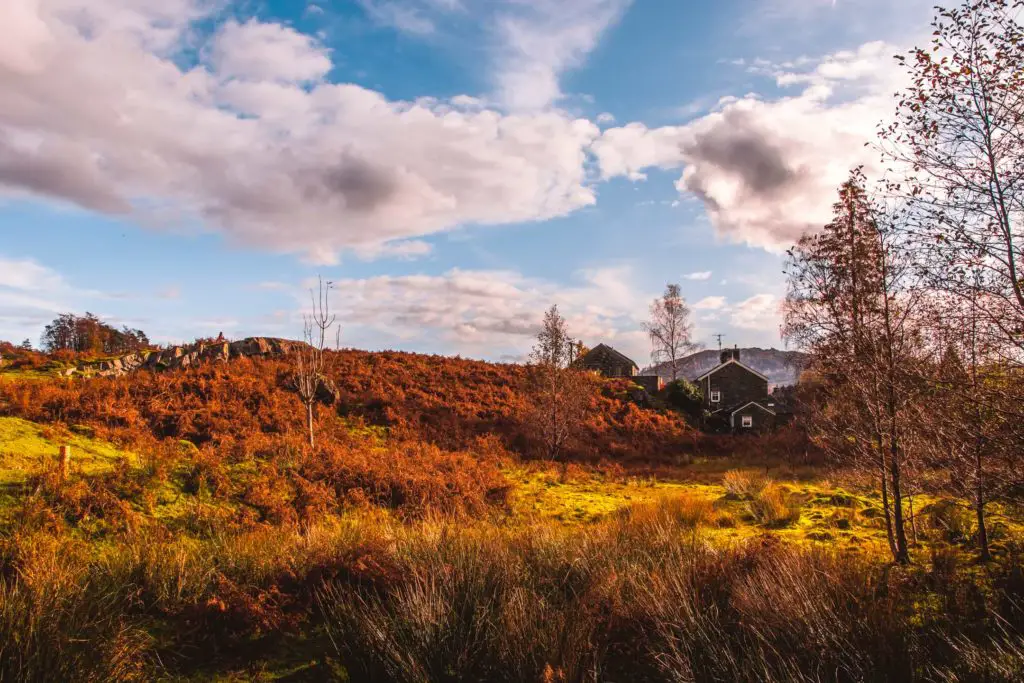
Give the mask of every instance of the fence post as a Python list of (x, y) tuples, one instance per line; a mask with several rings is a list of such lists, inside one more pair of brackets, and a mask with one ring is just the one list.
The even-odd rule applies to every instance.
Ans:
[(59, 451), (59, 464), (60, 474), (62, 479), (67, 479), (70, 472), (70, 465), (71, 449), (69, 445), (61, 445)]

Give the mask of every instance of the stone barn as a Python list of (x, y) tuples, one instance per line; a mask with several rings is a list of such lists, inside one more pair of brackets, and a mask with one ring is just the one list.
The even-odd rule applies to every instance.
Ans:
[(580, 361), (580, 365), (585, 369), (595, 371), (606, 377), (614, 378), (623, 377), (631, 378), (637, 376), (640, 368), (633, 360), (609, 346), (602, 343), (587, 352)]

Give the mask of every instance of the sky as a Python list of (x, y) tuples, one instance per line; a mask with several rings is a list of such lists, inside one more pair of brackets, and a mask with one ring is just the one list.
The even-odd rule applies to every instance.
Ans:
[(679, 283), (692, 309), (695, 342), (781, 348), (779, 306), (785, 295), (784, 251), (804, 233), (828, 222), (836, 188), (854, 166), (880, 170), (874, 130), (894, 111), (893, 95), (904, 83), (892, 56), (929, 40), (930, 0), (151, 0), (3, 0), (0, 4), (0, 339), (38, 342), (43, 326), (59, 313), (90, 311), (114, 324), (144, 329), (156, 343), (176, 343), (207, 335), (301, 337), (303, 314), (318, 276), (332, 283), (331, 302), (346, 347), (406, 350), (513, 362), (526, 356), (545, 309), (557, 303), (573, 334), (590, 346), (606, 342), (645, 365), (651, 350), (642, 328), (651, 302), (669, 282)]

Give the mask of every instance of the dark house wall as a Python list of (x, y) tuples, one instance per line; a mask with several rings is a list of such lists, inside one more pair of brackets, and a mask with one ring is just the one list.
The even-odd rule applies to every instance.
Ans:
[(631, 378), (635, 383), (644, 388), (648, 393), (653, 394), (664, 388), (664, 380), (660, 377), (655, 375), (635, 376)]
[[(776, 422), (775, 416), (759, 407), (752, 404), (733, 413), (732, 418), (732, 426), (733, 430), (739, 433), (748, 433), (746, 432), (758, 433), (770, 430), (775, 426)], [(748, 416), (752, 418), (752, 423), (751, 427), (743, 427), (743, 416)]]
[[(733, 363), (722, 367), (703, 379), (700, 384), (704, 397), (704, 406), (712, 412), (722, 408), (735, 407), (750, 401), (765, 401), (768, 397), (768, 381), (743, 366)], [(719, 391), (721, 395), (718, 403), (711, 403), (712, 391)]]
[(639, 372), (635, 363), (606, 346), (599, 345), (585, 355), (581, 362), (585, 369), (596, 371), (607, 377), (633, 377)]

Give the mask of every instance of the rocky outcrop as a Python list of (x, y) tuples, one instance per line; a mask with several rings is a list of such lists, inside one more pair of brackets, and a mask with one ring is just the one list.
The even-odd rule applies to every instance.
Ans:
[(233, 358), (242, 357), (261, 357), (285, 355), (294, 351), (301, 343), (284, 339), (260, 337), (253, 337), (231, 342), (202, 343), (185, 346), (177, 346), (159, 350), (132, 353), (119, 358), (83, 364), (65, 374), (78, 373), (93, 376), (120, 376), (139, 369), (164, 370), (190, 367), (210, 362), (226, 362)]

